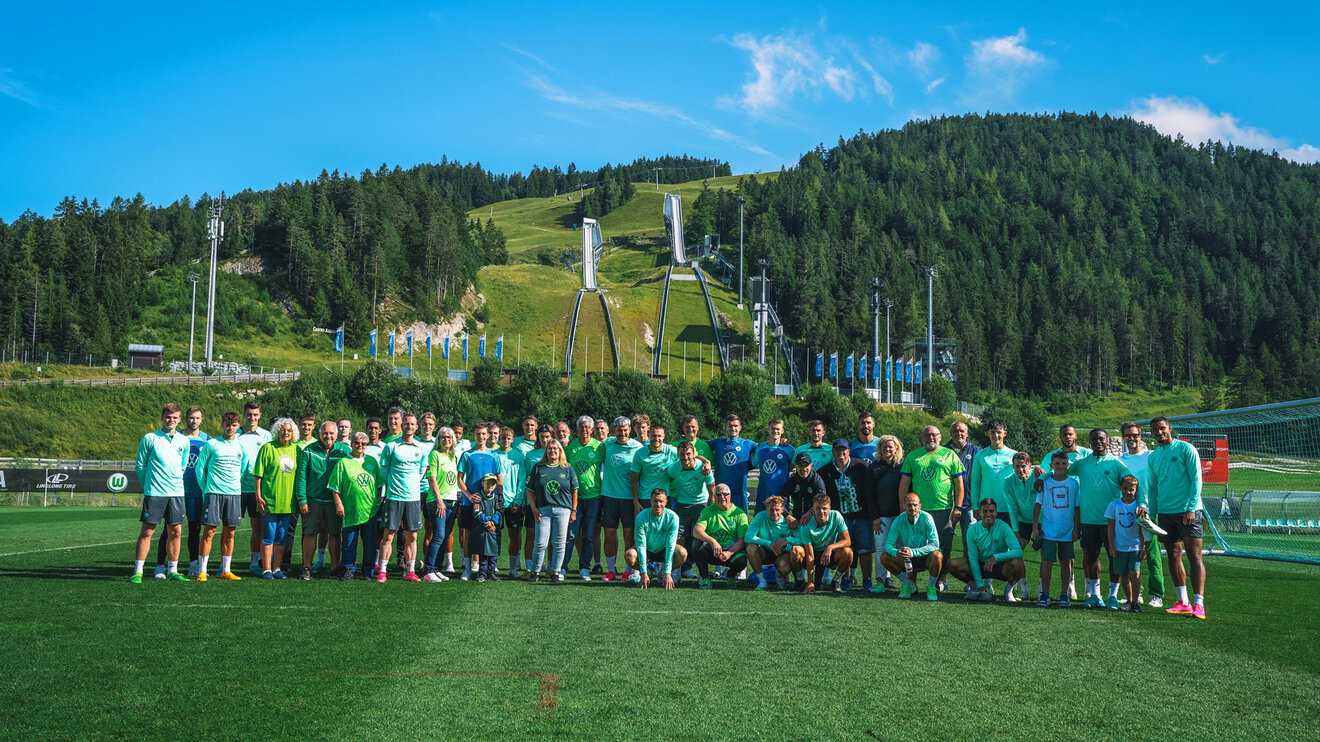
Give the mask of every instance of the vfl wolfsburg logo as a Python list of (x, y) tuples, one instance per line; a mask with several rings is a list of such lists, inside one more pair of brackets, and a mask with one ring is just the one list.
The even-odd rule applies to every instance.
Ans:
[(737, 462), (737, 457), (735, 453), (731, 451), (724, 453), (722, 458), (723, 462), (726, 466), (734, 466)]
[(294, 459), (287, 455), (283, 455), (278, 460), (278, 465), (282, 472), (287, 474), (293, 472), (296, 467), (296, 463)]
[(545, 486), (545, 492), (547, 496), (552, 497), (560, 494), (562, 488), (559, 482), (555, 480), (550, 480)]
[(925, 481), (934, 481), (937, 474), (937, 468), (934, 466), (928, 466), (923, 469), (922, 476)]
[(366, 490), (373, 489), (374, 479), (370, 473), (363, 471), (358, 474), (354, 479), (359, 488)]
[(763, 462), (761, 466), (762, 471), (767, 474), (774, 474), (778, 468), (778, 462), (772, 459)]
[(683, 490), (685, 494), (692, 495), (696, 494), (700, 490), (702, 483), (694, 479), (691, 479), (683, 484)]
[(457, 481), (457, 476), (456, 472), (452, 471), (446, 471), (445, 474), (445, 478), (446, 486), (452, 486), (456, 485)]
[(106, 481), (106, 486), (109, 491), (115, 493), (123, 492), (126, 488), (128, 484), (128, 480), (125, 474), (121, 473), (113, 473)]

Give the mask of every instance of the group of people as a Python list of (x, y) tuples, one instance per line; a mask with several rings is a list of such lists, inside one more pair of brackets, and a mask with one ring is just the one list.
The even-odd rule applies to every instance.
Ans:
[[(827, 442), (824, 422), (810, 421), (805, 444), (794, 447), (784, 437), (784, 421), (771, 419), (762, 442), (742, 437), (742, 419), (729, 414), (722, 437), (703, 439), (695, 416), (683, 418), (675, 445), (646, 415), (545, 424), (529, 414), (520, 421), (521, 433), (494, 423), (441, 425), (433, 413), (411, 414), (396, 406), (355, 433), (351, 421), (279, 418), (265, 430), (258, 401), (224, 414), (217, 437), (203, 433), (200, 408), (164, 407), (161, 428), (142, 437), (135, 464), (144, 492), (133, 582), (140, 583), (157, 526), (163, 522), (155, 577), (170, 580), (207, 580), (213, 536), (221, 529), (220, 579), (240, 580), (231, 567), (235, 534), (245, 515), (251, 521), (251, 575), (285, 580), (301, 521), (301, 580), (328, 565), (333, 578), (387, 581), (393, 555), (404, 580), (441, 582), (453, 575), (456, 530), (463, 580), (498, 581), (501, 550), (507, 552), (507, 577), (563, 582), (576, 547), (579, 577), (673, 588), (686, 578), (707, 589), (721, 576), (733, 587), (745, 579), (755, 590), (795, 588), (918, 593), (918, 574), (927, 572), (926, 598), (938, 601), (950, 574), (964, 582), (967, 600), (990, 601), (1000, 579), (1004, 601), (1015, 602), (1030, 595), (1023, 556), (1028, 546), (1041, 552), (1038, 605), (1051, 606), (1051, 577), (1057, 562), (1061, 579), (1058, 606), (1078, 599), (1073, 578), (1074, 542), (1081, 544), (1086, 607), (1131, 610), (1164, 607), (1163, 563), (1154, 535), (1164, 544), (1178, 601), (1167, 611), (1205, 618), (1200, 459), (1194, 446), (1175, 438), (1167, 418), (1149, 423), (1156, 450), (1147, 450), (1138, 424), (1122, 425), (1123, 449), (1115, 455), (1105, 429), (1091, 430), (1088, 448), (1079, 447), (1073, 426), (1060, 427), (1058, 448), (1039, 459), (1006, 447), (1007, 427), (1000, 419), (986, 423), (987, 449), (971, 443), (966, 422), (953, 423), (947, 444), (936, 425), (922, 430), (922, 449), (906, 454), (897, 436), (876, 434), (873, 414), (860, 414), (855, 437)], [(177, 570), (184, 520), (190, 564), (186, 577)], [(1101, 555), (1109, 558), (1108, 591), (1101, 586)], [(952, 558), (955, 533), (960, 537), (963, 556)], [(1140, 584), (1143, 564), (1148, 575), (1147, 597)], [(757, 472), (755, 494), (749, 490), (750, 473)]]

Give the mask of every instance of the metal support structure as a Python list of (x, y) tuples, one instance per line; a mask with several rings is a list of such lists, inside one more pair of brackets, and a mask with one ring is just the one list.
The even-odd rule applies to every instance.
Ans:
[[(885, 306), (886, 328), (886, 358), (887, 364), (890, 360), (891, 347), (890, 330), (890, 311), (894, 302), (890, 297), (883, 300)], [(892, 370), (886, 368), (886, 378), (887, 400), (889, 404), (892, 404), (892, 385), (893, 377)]]
[(209, 207), (208, 236), (210, 243), (210, 273), (208, 293), (206, 337), (205, 347), (206, 365), (209, 369), (213, 364), (215, 304), (216, 290), (216, 275), (218, 256), (218, 248), (224, 237), (224, 222), (220, 219), (223, 207), (224, 195), (222, 190), (218, 204)]
[(927, 333), (928, 367), (926, 371), (925, 378), (929, 378), (934, 372), (935, 365), (934, 360), (933, 335), (933, 282), (938, 274), (938, 266), (932, 265), (927, 268), (928, 280), (928, 302)]
[(743, 236), (744, 228), (744, 212), (745, 198), (739, 195), (739, 212), (740, 218), (739, 241), (739, 268), (738, 301), (737, 308), (742, 309), (744, 304), (743, 299), (744, 267), (744, 240)]
[(757, 306), (759, 332), (758, 355), (758, 362), (763, 368), (766, 362), (765, 344), (765, 337), (768, 330), (768, 324), (766, 316), (766, 308), (769, 298), (769, 294), (766, 273), (768, 263), (767, 259), (759, 259), (759, 263), (761, 270), (761, 294), (760, 301)]
[(194, 345), (195, 316), (197, 283), (201, 277), (198, 273), (193, 272), (189, 274), (188, 279), (192, 284), (192, 294), (190, 316), (190, 325), (189, 346), (188, 363), (189, 373), (192, 373), (192, 369)]

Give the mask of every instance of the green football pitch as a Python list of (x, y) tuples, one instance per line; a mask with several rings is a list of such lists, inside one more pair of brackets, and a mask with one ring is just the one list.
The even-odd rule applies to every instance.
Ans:
[[(0, 654), (0, 738), (355, 739), (850, 739), (1314, 739), (1320, 709), (1316, 566), (1212, 557), (1206, 622), (1152, 611), (1141, 614), (964, 602), (959, 595), (933, 603), (853, 592), (844, 596), (756, 593), (743, 589), (648, 591), (606, 583), (443, 583), (295, 581), (128, 582), (137, 510), (121, 508), (0, 508), (0, 615), (5, 649)], [(246, 567), (246, 526), (235, 563)]]

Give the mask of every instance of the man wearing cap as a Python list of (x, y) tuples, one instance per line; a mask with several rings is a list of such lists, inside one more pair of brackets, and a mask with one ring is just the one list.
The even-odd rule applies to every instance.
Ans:
[(804, 451), (794, 455), (794, 467), (779, 494), (786, 499), (786, 512), (795, 522), (809, 512), (816, 495), (826, 493), (825, 485), (820, 475), (813, 470), (814, 464), (812, 456)]
[[(938, 566), (946, 571), (952, 546), (954, 525), (960, 521), (964, 504), (963, 474), (965, 470), (957, 454), (952, 449), (940, 447), (941, 433), (934, 425), (925, 427), (922, 434), (923, 448), (910, 453), (904, 461), (899, 486), (900, 501), (906, 503), (908, 493), (915, 493), (929, 508), (926, 512), (933, 520), (938, 531), (941, 556)], [(942, 578), (944, 573), (937, 573), (935, 577)], [(937, 588), (941, 582), (936, 579)]]
[[(845, 439), (839, 438), (833, 441), (831, 463), (825, 466), (819, 473), (830, 501), (831, 508), (842, 515), (850, 535), (849, 544), (855, 559), (851, 560), (852, 566), (860, 559), (864, 590), (871, 590), (872, 560), (870, 556), (875, 550), (872, 520), (864, 493), (867, 479), (867, 465), (865, 461), (851, 459), (851, 444)], [(841, 590), (847, 591), (852, 589), (855, 567), (851, 566), (849, 574), (838, 576), (842, 579)]]

